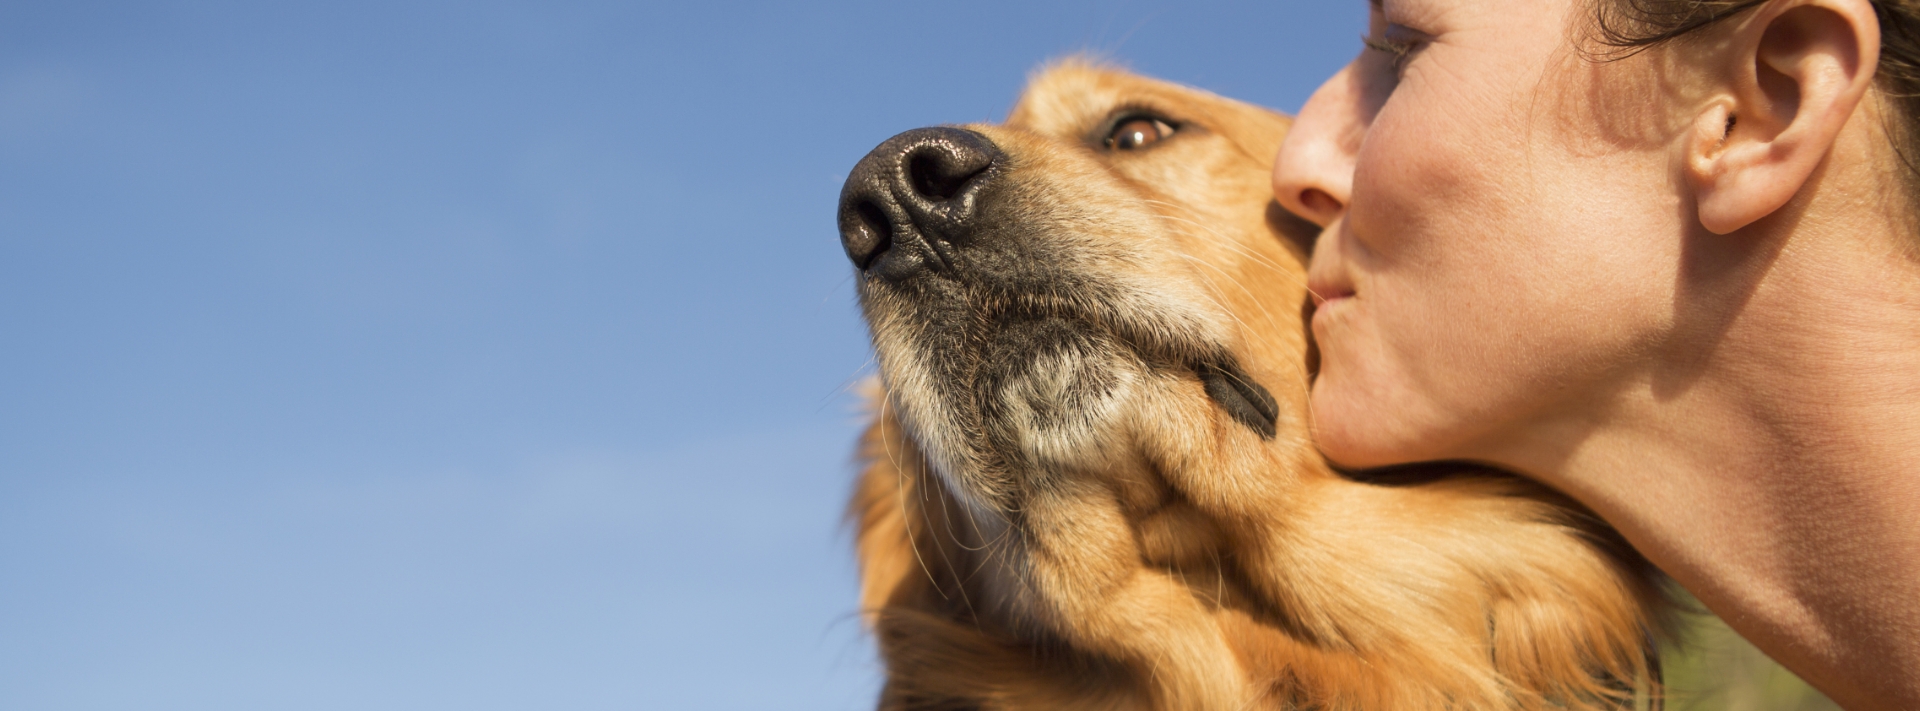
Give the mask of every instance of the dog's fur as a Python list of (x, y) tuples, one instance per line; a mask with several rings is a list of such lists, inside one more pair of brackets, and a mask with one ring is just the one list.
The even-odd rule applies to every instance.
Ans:
[[(1313, 357), (1303, 324), (1305, 254), (1313, 230), (1272, 204), (1267, 171), (1290, 119), (1263, 109), (1076, 60), (1039, 73), (1004, 125), (966, 125), (1004, 152), (981, 216), (1015, 257), (971, 273), (963, 253), (955, 270), (896, 283), (862, 273), (857, 287), (878, 355), (880, 386), (851, 510), (862, 574), (862, 598), (888, 671), (881, 709), (1628, 709), (1657, 685), (1648, 646), (1664, 605), (1649, 567), (1584, 510), (1525, 481), (1459, 467), (1440, 475), (1364, 479), (1335, 472), (1313, 448), (1306, 397)], [(1216, 366), (1269, 388), (1279, 411), (1270, 437), (1208, 391), (1203, 375)], [(1129, 151), (1101, 142), (1119, 115), (1159, 116), (1176, 129), (1169, 138)]]

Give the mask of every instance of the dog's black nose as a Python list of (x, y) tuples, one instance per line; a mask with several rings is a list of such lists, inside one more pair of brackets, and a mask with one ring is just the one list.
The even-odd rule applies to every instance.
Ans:
[(930, 264), (950, 264), (954, 245), (967, 239), (973, 229), (983, 184), (988, 182), (1003, 154), (986, 137), (971, 131), (946, 126), (906, 131), (880, 144), (857, 164), (844, 185), (837, 215), (844, 249), (856, 267), (890, 280), (899, 280)]

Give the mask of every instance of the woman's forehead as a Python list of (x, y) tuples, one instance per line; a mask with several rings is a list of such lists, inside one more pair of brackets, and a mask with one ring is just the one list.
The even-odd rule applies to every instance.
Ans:
[(1591, 7), (1591, 0), (1367, 0), (1370, 11), (1387, 13), (1392, 21), (1407, 21), (1444, 19), (1470, 21), (1474, 24), (1497, 24), (1509, 27), (1533, 25), (1542, 30), (1566, 27), (1566, 19), (1585, 16), (1585, 10)]

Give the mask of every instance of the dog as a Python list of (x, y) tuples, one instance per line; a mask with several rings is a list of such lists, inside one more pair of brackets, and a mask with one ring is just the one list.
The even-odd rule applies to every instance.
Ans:
[(857, 164), (843, 190), (837, 218), (878, 362), (872, 421), (860, 445), (863, 467), (849, 509), (861, 572), (861, 600), (886, 668), (881, 710), (1150, 709), (1620, 709), (1647, 702), (1659, 689), (1650, 638), (1666, 624), (1658, 573), (1585, 509), (1535, 484), (1462, 465), (1361, 475), (1336, 471), (1313, 447), (1307, 397), (1315, 360), (1303, 318), (1310, 310), (1303, 265), (1317, 231), (1273, 203), (1268, 174), (1290, 118), (1268, 110), (1074, 58), (1037, 72), (1005, 123), (922, 128), (887, 139)]

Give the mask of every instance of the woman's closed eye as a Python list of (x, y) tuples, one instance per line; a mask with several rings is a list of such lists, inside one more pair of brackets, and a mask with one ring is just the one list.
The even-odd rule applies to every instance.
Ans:
[(1384, 37), (1378, 38), (1363, 36), (1361, 41), (1368, 49), (1383, 53), (1389, 56), (1396, 74), (1403, 70), (1405, 62), (1417, 47), (1413, 42), (1393, 40)]
[(1402, 73), (1411, 57), (1425, 47), (1431, 39), (1429, 35), (1388, 19), (1389, 12), (1376, 3), (1371, 12), (1369, 33), (1362, 37), (1363, 45), (1369, 50), (1382, 53), (1389, 58), (1396, 78)]

